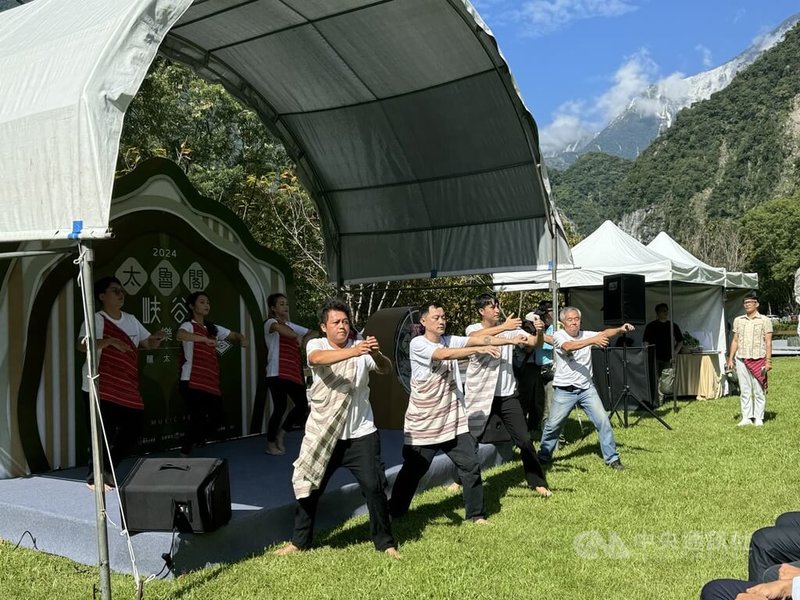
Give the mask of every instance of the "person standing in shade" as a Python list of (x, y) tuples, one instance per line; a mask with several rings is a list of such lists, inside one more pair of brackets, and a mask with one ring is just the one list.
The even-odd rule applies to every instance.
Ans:
[(611, 328), (598, 332), (581, 330), (581, 311), (575, 307), (567, 306), (560, 311), (559, 318), (564, 328), (553, 335), (553, 343), (555, 354), (554, 392), (551, 410), (543, 431), (538, 460), (543, 464), (550, 464), (565, 421), (574, 407), (581, 407), (597, 429), (603, 458), (607, 465), (616, 470), (624, 470), (618, 454), (611, 424), (593, 381), (591, 347), (607, 347), (611, 338), (621, 333), (633, 331), (634, 327), (628, 323), (616, 328)]
[[(499, 357), (483, 354), (471, 356), (467, 370), (464, 396), (470, 432), (477, 440), (483, 434), (490, 416), (494, 414), (501, 418), (513, 442), (519, 450), (528, 487), (542, 496), (550, 496), (545, 475), (537, 459), (535, 449), (529, 436), (526, 422), (519, 400), (516, 380), (512, 371), (513, 346), (501, 346)], [(511, 315), (502, 322), (499, 299), (490, 294), (482, 294), (474, 300), (481, 321), (466, 327), (468, 337), (480, 339), (486, 336), (496, 336), (509, 339), (526, 339), (524, 345), (532, 349), (541, 341), (543, 323), (539, 318), (534, 322), (536, 335), (528, 335), (520, 328), (521, 320)]]
[[(121, 282), (115, 277), (103, 277), (96, 282), (94, 288), (95, 302), (103, 308), (95, 314), (95, 330), (97, 357), (98, 390), (100, 413), (108, 442), (103, 467), (103, 475), (106, 488), (111, 488), (114, 484), (110, 466), (117, 467), (122, 460), (132, 454), (144, 423), (144, 405), (139, 389), (138, 348), (157, 349), (166, 335), (163, 330), (150, 334), (135, 316), (122, 311), (125, 295)], [(87, 407), (92, 410), (88, 378), (88, 364), (83, 367), (83, 397)], [(78, 349), (86, 353), (86, 323), (81, 325)], [(90, 461), (86, 483), (91, 489), (94, 485), (93, 468)]]
[(773, 329), (771, 320), (758, 312), (759, 302), (756, 293), (750, 293), (743, 299), (745, 314), (734, 318), (732, 331), (733, 335), (728, 355), (727, 366), (729, 370), (735, 366), (741, 392), (741, 420), (737, 426), (757, 425), (762, 426), (764, 420), (767, 385), (767, 375), (772, 367), (772, 337)]
[(467, 337), (445, 335), (447, 321), (444, 309), (438, 302), (430, 302), (419, 307), (419, 318), (425, 333), (411, 340), (410, 347), (411, 376), (410, 381), (411, 391), (404, 424), (403, 464), (394, 484), (390, 501), (390, 513), (397, 518), (407, 513), (419, 482), (428, 470), (436, 454), (442, 450), (455, 465), (462, 487), (467, 519), (477, 523), (487, 523), (484, 507), (481, 472), (477, 452), (477, 443), (469, 431), (465, 407), (457, 395), (454, 370), (458, 368), (457, 360), (477, 354), (488, 354), (495, 357), (500, 357), (499, 346), (526, 343), (527, 337), (520, 336), (513, 339), (489, 336)]
[[(275, 293), (268, 297), (269, 318), (264, 323), (265, 340), (267, 348), (267, 368), (266, 373), (267, 385), (272, 399), (273, 409), (267, 425), (267, 441), (265, 453), (273, 455), (285, 454), (284, 436), (286, 432), (304, 422), (308, 407), (300, 353), (300, 348), (309, 340), (317, 336), (317, 333), (289, 321), (289, 301), (283, 293)], [(289, 397), (292, 401), (294, 406), (284, 421)]]
[(544, 325), (541, 343), (536, 347), (534, 352), (535, 362), (539, 370), (539, 375), (534, 390), (534, 399), (535, 415), (538, 420), (535, 424), (537, 429), (541, 428), (549, 415), (552, 402), (553, 390), (552, 386), (554, 365), (553, 360), (553, 347), (554, 323), (552, 303), (548, 301), (541, 301), (537, 311)]
[(654, 345), (656, 357), (656, 376), (660, 377), (663, 370), (669, 366), (673, 357), (673, 349), (675, 354), (679, 353), (683, 344), (683, 335), (677, 324), (669, 320), (669, 306), (665, 303), (660, 303), (654, 307), (657, 318), (646, 325), (643, 336), (643, 343)]
[(399, 554), (392, 533), (385, 489), (387, 485), (381, 454), (379, 434), (375, 426), (370, 402), (369, 373), (390, 374), (392, 362), (381, 353), (377, 339), (372, 336), (356, 341), (350, 339), (350, 308), (337, 300), (329, 300), (320, 309), (320, 327), (326, 337), (308, 341), (306, 358), (314, 376), (309, 393), (311, 408), (299, 456), (295, 463), (292, 481), (297, 503), (292, 541), (275, 552), (281, 556), (307, 550), (311, 546), (318, 501), (332, 475), (340, 466), (349, 469), (357, 481), (366, 500), (369, 513), (370, 531), (376, 549), (396, 558)]
[(181, 454), (187, 457), (191, 452), (193, 445), (203, 446), (208, 436), (224, 425), (225, 420), (220, 385), (219, 365), (216, 349), (218, 341), (227, 340), (239, 343), (243, 349), (248, 347), (247, 336), (211, 322), (207, 317), (210, 311), (210, 300), (205, 292), (194, 292), (186, 298), (185, 303), (189, 312), (186, 319), (179, 328), (175, 338), (182, 343), (181, 356), (181, 366), (179, 388), (189, 415), (189, 423), (182, 443)]

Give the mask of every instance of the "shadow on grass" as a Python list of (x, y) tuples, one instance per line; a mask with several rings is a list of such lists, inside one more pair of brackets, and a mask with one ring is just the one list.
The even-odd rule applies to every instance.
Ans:
[(228, 569), (230, 565), (224, 564), (221, 564), (208, 567), (201, 571), (193, 571), (194, 575), (190, 578), (176, 578), (175, 583), (170, 591), (172, 598), (178, 599), (186, 597), (192, 597), (197, 589), (201, 588), (221, 575)]
[[(393, 534), (399, 544), (420, 540), (428, 526), (447, 527), (460, 526), (465, 523), (463, 494), (459, 492), (454, 492), (438, 502), (430, 502), (420, 505), (413, 505), (409, 512), (401, 518), (395, 519), (392, 524)], [(509, 492), (529, 495), (532, 501), (547, 501), (528, 488), (519, 458), (515, 457), (512, 461), (515, 468), (502, 471), (483, 478), (484, 504), (487, 518), (501, 511), (501, 501)], [(371, 540), (368, 521), (343, 530), (319, 534), (317, 546), (328, 546), (332, 548), (341, 548)]]

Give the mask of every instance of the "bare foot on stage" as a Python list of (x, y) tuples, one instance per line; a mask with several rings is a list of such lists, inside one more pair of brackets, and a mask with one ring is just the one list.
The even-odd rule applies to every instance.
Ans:
[(534, 490), (539, 496), (544, 497), (548, 497), (552, 496), (552, 492), (546, 487), (542, 486), (538, 486), (534, 488)]
[(276, 445), (281, 454), (285, 454), (286, 450), (285, 444), (284, 442), (285, 434), (284, 430), (280, 429), (276, 437)]
[(447, 492), (452, 493), (461, 493), (462, 489), (461, 485), (457, 482), (453, 482), (445, 488)]
[(392, 547), (385, 549), (384, 553), (394, 559), (398, 560), (402, 558), (401, 555), (397, 549), (393, 547)]
[(490, 525), (490, 522), (485, 518), (478, 518), (472, 520), (472, 523), (479, 525), (485, 526)]
[(275, 555), (285, 556), (302, 552), (303, 550), (292, 543), (288, 543), (275, 551)]
[(272, 442), (267, 442), (265, 453), (271, 455), (281, 455), (285, 454), (285, 450), (281, 450), (277, 444)]

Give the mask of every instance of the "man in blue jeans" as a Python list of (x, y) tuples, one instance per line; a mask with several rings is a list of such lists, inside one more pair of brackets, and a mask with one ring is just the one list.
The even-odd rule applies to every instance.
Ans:
[(567, 306), (560, 311), (559, 318), (564, 327), (553, 335), (555, 365), (552, 406), (543, 431), (538, 458), (543, 465), (550, 463), (565, 421), (575, 405), (581, 407), (597, 429), (604, 461), (615, 470), (624, 470), (616, 446), (610, 421), (592, 379), (591, 347), (595, 346), (603, 348), (608, 346), (610, 339), (620, 333), (633, 331), (634, 327), (627, 323), (619, 327), (606, 329), (600, 332), (581, 330), (581, 311), (575, 307)]

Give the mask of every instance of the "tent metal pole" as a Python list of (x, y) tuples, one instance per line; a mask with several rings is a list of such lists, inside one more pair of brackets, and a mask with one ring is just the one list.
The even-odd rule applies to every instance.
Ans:
[(558, 245), (557, 241), (558, 229), (556, 219), (554, 194), (550, 193), (550, 218), (552, 253), (552, 263), (550, 289), (552, 297), (553, 317), (553, 328), (554, 334), (558, 329), (558, 316), (559, 312), (558, 299), (558, 283), (557, 279), (558, 251)]
[(80, 260), (81, 282), (81, 292), (83, 297), (84, 319), (86, 326), (86, 341), (90, 404), (91, 446), (93, 465), (94, 491), (95, 495), (98, 556), (101, 600), (111, 600), (111, 585), (105, 498), (105, 484), (103, 474), (104, 453), (100, 435), (99, 402), (97, 383), (97, 351), (94, 312), (95, 314), (93, 287), (93, 252), (89, 244), (78, 241)]
[(669, 295), (670, 316), (669, 325), (671, 348), (672, 361), (673, 369), (673, 384), (672, 388), (673, 412), (677, 412), (677, 398), (675, 382), (677, 378), (677, 356), (675, 350), (674, 327), (674, 317), (675, 319), (674, 310), (672, 280), (670, 279), (668, 283)]

